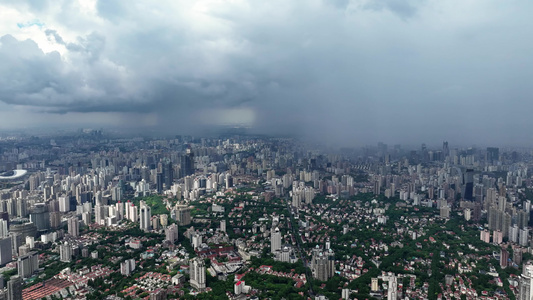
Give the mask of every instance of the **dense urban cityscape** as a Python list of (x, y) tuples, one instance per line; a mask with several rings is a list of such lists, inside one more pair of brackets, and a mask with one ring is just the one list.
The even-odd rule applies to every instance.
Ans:
[(533, 130), (533, 83), (533, 40), (528, 38), (533, 24), (533, 1), (455, 0), (193, 0), (20, 0), (0, 2), (0, 300), (151, 300), (170, 299), (331, 300), (346, 299), (369, 300), (533, 300)]
[(24, 133), (2, 133), (0, 140), (0, 231), (1, 297), (8, 299), (265, 299), (529, 299), (532, 293), (533, 267), (531, 223), (532, 176), (530, 170), (532, 148), (457, 147), (445, 141), (437, 147), (422, 146), (412, 149), (380, 143), (375, 146), (335, 149), (303, 143), (295, 139), (231, 134), (219, 137), (174, 136), (170, 138), (123, 137), (100, 130), (82, 130), (36, 136)]

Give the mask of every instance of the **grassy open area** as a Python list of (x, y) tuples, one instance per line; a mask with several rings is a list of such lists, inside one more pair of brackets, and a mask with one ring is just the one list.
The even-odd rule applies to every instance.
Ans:
[(144, 197), (139, 197), (132, 200), (132, 201), (137, 207), (141, 203), (139, 202), (143, 200), (150, 207), (152, 211), (151, 210), (152, 215), (165, 214), (169, 214), (169, 212), (165, 205), (164, 200), (163, 202), (164, 197), (163, 196), (155, 195), (152, 195)]

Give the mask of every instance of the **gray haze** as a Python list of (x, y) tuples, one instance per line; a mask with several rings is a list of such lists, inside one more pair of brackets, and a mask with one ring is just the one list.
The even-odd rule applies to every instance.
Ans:
[(13, 128), (38, 126), (146, 128), (177, 133), (197, 132), (220, 125), (243, 124), (260, 133), (296, 135), (340, 145), (356, 145), (381, 141), (393, 143), (434, 143), (444, 140), (458, 143), (505, 144), (527, 144), (533, 136), (533, 100), (533, 79), (532, 1), (438, 1), (408, 0), (356, 1), (352, 0), (310, 1), (114, 1), (29, 1), (23, 1), (0, 1), (0, 128)]

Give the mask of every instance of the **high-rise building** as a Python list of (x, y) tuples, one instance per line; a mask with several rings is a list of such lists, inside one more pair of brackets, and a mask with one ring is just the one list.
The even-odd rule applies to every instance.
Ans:
[(519, 280), (518, 293), (518, 295), (517, 300), (531, 300), (533, 297), (533, 292), (531, 288), (533, 285), (533, 265), (529, 264), (523, 266), (523, 270)]
[(472, 169), (467, 169), (463, 174), (463, 191), (462, 195), (464, 199), (468, 201), (472, 201), (473, 199), (473, 186), (474, 188), (473, 182), (473, 178), (474, 170)]
[(54, 212), (50, 212), (49, 215), (50, 228), (57, 228), (61, 226), (61, 213), (57, 211), (52, 211)]
[(22, 300), (22, 289), (23, 279), (19, 276), (15, 275), (10, 278), (10, 279), (7, 284), (7, 300)]
[(30, 209), (30, 221), (34, 223), (36, 226), (38, 231), (51, 229), (50, 228), (50, 218), (48, 210), (48, 206), (44, 203), (35, 203)]
[(380, 193), (380, 189), (381, 189), (380, 185), (380, 181), (378, 180), (377, 179), (374, 183), (374, 186), (373, 191), (374, 195), (379, 195)]
[(509, 254), (507, 250), (503, 248), (502, 248), (500, 252), (500, 267), (502, 268), (506, 268), (508, 266)]
[(232, 187), (233, 187), (233, 179), (231, 175), (232, 174), (226, 173), (225, 179), (226, 189), (228, 189)]
[(529, 230), (527, 227), (523, 227), (525, 228), (520, 229), (519, 236), (519, 244), (524, 247), (528, 245), (529, 241)]
[(27, 223), (11, 224), (10, 227), (10, 232), (14, 239), (13, 244), (17, 246), (13, 248), (15, 251), (19, 249), (17, 248), (24, 243), (27, 236), (30, 236), (35, 237), (37, 232), (36, 226), (31, 222), (25, 222)]
[(18, 275), (23, 278), (28, 278), (32, 276), (34, 272), (38, 269), (38, 257), (37, 252), (31, 252), (27, 254), (22, 256), (18, 257), (17, 261)]
[(189, 272), (190, 270), (190, 282), (191, 286), (199, 290), (204, 290), (206, 287), (206, 273), (205, 264), (202, 258), (197, 257), (192, 259), (191, 258)]
[(499, 159), (499, 148), (493, 147), (487, 147), (487, 151), (486, 158), (487, 163), (492, 164), (496, 163)]
[(180, 226), (185, 226), (190, 224), (191, 222), (190, 209), (189, 207), (184, 205), (181, 205), (176, 207), (176, 217), (177, 221)]
[(94, 207), (95, 217), (95, 223), (99, 225), (101, 225), (105, 223), (105, 219), (108, 211), (105, 206), (101, 205), (97, 205)]
[(180, 177), (184, 177), (187, 176), (192, 175), (195, 173), (194, 162), (194, 155), (189, 147), (186, 151), (186, 154), (182, 155), (180, 158)]
[(61, 196), (58, 198), (59, 202), (59, 211), (62, 212), (66, 212), (70, 211), (70, 197), (66, 196)]
[(165, 161), (162, 166), (163, 180), (166, 187), (166, 189), (170, 189), (171, 185), (172, 186), (174, 179), (174, 173), (173, 164), (169, 161)]
[(28, 216), (28, 212), (26, 199), (20, 198), (16, 200), (17, 210), (17, 216), (23, 218), (27, 217)]
[(271, 235), (271, 253), (275, 253), (276, 251), (281, 249), (281, 233), (279, 229), (280, 228), (276, 228), (272, 230)]
[(140, 229), (144, 230), (145, 231), (149, 231), (152, 229), (151, 218), (151, 209), (146, 204), (142, 203), (141, 202), (140, 213)]
[(163, 173), (159, 172), (158, 172), (156, 176), (156, 189), (158, 194), (161, 194), (163, 191), (163, 186), (164, 180), (163, 175), (164, 177)]
[(75, 216), (70, 218), (69, 218), (67, 223), (68, 225), (68, 232), (71, 236), (76, 237), (80, 236), (79, 235), (79, 220), (77, 216)]
[(115, 204), (116, 212), (117, 212), (116, 217), (118, 221), (124, 219), (124, 202), (119, 201)]
[(178, 227), (176, 224), (172, 224), (165, 229), (165, 238), (172, 243), (173, 243), (178, 240)]
[(449, 219), (450, 215), (450, 208), (447, 204), (441, 207), (440, 208), (440, 217), (443, 218)]
[(194, 234), (192, 237), (192, 244), (194, 248), (194, 249), (198, 249), (202, 244), (202, 235), (198, 234)]
[(311, 263), (311, 268), (313, 277), (318, 280), (322, 281), (326, 281), (334, 275), (335, 270), (335, 266), (334, 253), (331, 249), (326, 251), (317, 248), (313, 249), (313, 253)]
[(0, 238), (9, 236), (8, 223), (8, 221), (6, 220), (0, 219)]
[(132, 259), (128, 259), (121, 263), (120, 268), (121, 275), (128, 276), (134, 271), (136, 266), (135, 261), (133, 258)]
[(138, 220), (138, 212), (137, 207), (133, 204), (135, 203), (129, 203), (128, 201), (128, 205), (126, 207), (127, 212), (127, 217), (130, 221), (135, 222), (139, 221)]
[(60, 245), (60, 261), (65, 262), (70, 262), (72, 258), (72, 248), (70, 244), (66, 242), (64, 242), (64, 243)]
[(517, 225), (515, 224), (509, 228), (509, 240), (514, 243), (518, 243), (519, 231), (519, 229)]
[(519, 266), (522, 262), (522, 255), (523, 253), (521, 248), (519, 247), (513, 247), (513, 263), (514, 263)]
[(398, 298), (398, 285), (397, 276), (393, 275), (392, 275), (388, 277), (388, 281), (387, 298), (389, 300), (397, 300)]
[(13, 252), (12, 247), (12, 238), (8, 236), (9, 237), (0, 237), (0, 265), (4, 265), (7, 263), (12, 261), (12, 256)]

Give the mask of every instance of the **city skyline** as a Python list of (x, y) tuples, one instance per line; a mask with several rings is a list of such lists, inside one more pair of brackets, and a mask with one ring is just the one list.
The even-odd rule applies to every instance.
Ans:
[(531, 297), (531, 270), (533, 263), (533, 212), (531, 205), (533, 194), (533, 151), (529, 148), (474, 147), (460, 148), (446, 140), (438, 147), (422, 144), (413, 149), (381, 142), (374, 146), (332, 150), (303, 143), (297, 139), (233, 134), (217, 137), (195, 137), (186, 135), (144, 138), (138, 136), (108, 135), (105, 131), (84, 129), (80, 131), (29, 135), (17, 134), (0, 139), (0, 264), (5, 289), (0, 289), (0, 296), (12, 299), (32, 300), (55, 295), (92, 299), (251, 299), (257, 298), (382, 299), (482, 299), (486, 298), (521, 299)]

